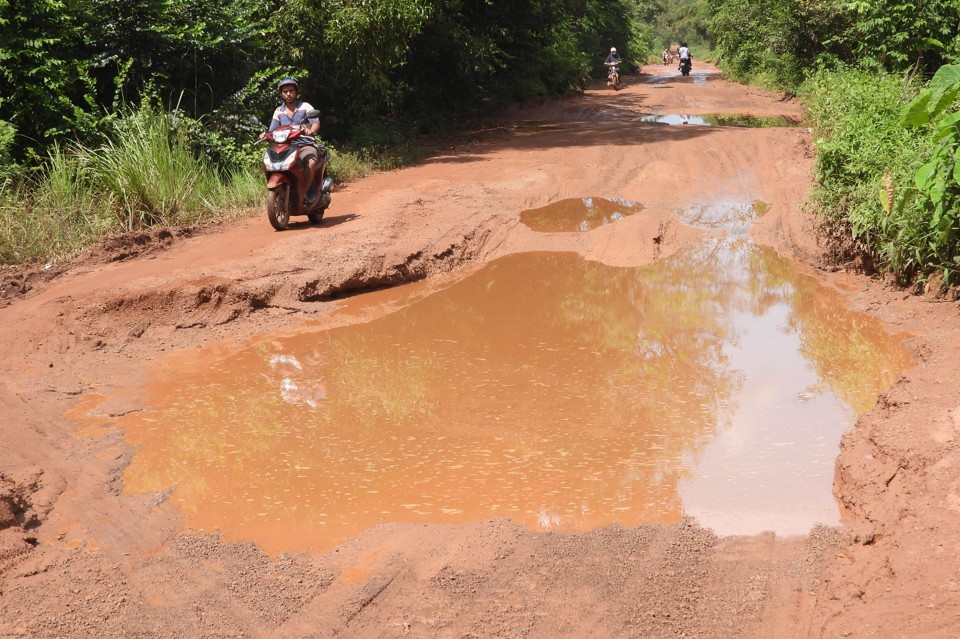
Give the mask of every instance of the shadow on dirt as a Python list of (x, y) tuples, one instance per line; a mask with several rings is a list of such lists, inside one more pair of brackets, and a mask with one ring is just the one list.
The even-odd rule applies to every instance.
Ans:
[(325, 217), (320, 226), (325, 228), (337, 226), (341, 224), (346, 223), (359, 218), (360, 216), (355, 213), (349, 213), (342, 215)]
[[(703, 126), (679, 127), (664, 127), (639, 121), (641, 117), (649, 115), (648, 96), (630, 91), (631, 87), (643, 84), (656, 84), (666, 89), (695, 82), (693, 78), (680, 76), (678, 71), (677, 76), (669, 75), (664, 76), (644, 74), (625, 78), (625, 89), (616, 92), (597, 81), (567, 109), (562, 103), (558, 103), (559, 108), (550, 112), (548, 120), (522, 120), (522, 110), (515, 113), (515, 120), (490, 129), (478, 141), (484, 146), (482, 151), (471, 143), (459, 151), (449, 152), (424, 160), (424, 164), (462, 164), (484, 160), (487, 153), (495, 153), (510, 149), (532, 149), (617, 145), (637, 145), (666, 140), (679, 141), (715, 134), (718, 130)], [(720, 74), (705, 74), (718, 78)]]
[(640, 112), (632, 111), (617, 120), (595, 119), (587, 121), (570, 121), (554, 126), (546, 125), (534, 132), (528, 130), (521, 132), (511, 129), (503, 137), (483, 143), (483, 149), (465, 149), (462, 153), (433, 158), (427, 162), (434, 164), (446, 164), (485, 161), (487, 153), (494, 154), (510, 149), (521, 149), (538, 150), (552, 148), (576, 148), (594, 146), (620, 146), (639, 145), (666, 140), (679, 141), (717, 134), (724, 129), (705, 126), (671, 127), (653, 123), (639, 122)]
[(354, 212), (337, 216), (325, 216), (321, 222), (317, 224), (313, 223), (308, 220), (291, 221), (284, 232), (291, 231), (302, 231), (314, 228), (330, 228), (356, 219), (360, 216)]

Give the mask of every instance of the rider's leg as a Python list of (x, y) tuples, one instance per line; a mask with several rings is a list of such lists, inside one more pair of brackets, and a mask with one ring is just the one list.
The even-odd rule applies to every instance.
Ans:
[(318, 159), (318, 155), (316, 147), (310, 146), (306, 146), (301, 149), (304, 171), (304, 188), (303, 192), (305, 201), (310, 200), (310, 191), (315, 179)]
[(317, 163), (316, 158), (311, 157), (306, 161), (305, 174), (306, 192), (308, 193), (313, 184), (316, 171)]

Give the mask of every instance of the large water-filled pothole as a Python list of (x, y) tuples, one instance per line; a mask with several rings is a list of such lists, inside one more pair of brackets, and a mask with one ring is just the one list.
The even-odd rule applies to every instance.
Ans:
[(804, 533), (814, 524), (839, 521), (831, 487), (839, 437), (910, 362), (906, 350), (872, 318), (847, 311), (841, 298), (773, 252), (736, 237), (709, 241), (694, 249), (642, 268), (614, 268), (583, 260), (572, 254), (524, 254), (501, 258), (445, 289), (365, 323), (348, 324), (404, 292), (386, 291), (351, 299), (333, 316), (342, 327), (306, 326), (300, 334), (275, 336), (227, 356), (205, 353), (162, 373), (151, 385), (148, 410), (120, 418), (126, 436), (138, 449), (123, 478), (128, 492), (176, 488), (170, 497), (193, 528), (222, 531), (228, 538), (256, 540), (269, 551), (325, 550), (382, 521), (461, 523), (502, 515), (534, 529), (575, 529), (674, 521), (689, 513), (721, 534)]

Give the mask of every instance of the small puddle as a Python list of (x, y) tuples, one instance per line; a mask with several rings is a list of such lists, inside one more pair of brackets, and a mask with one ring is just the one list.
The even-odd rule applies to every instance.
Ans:
[(639, 212), (644, 208), (642, 204), (623, 199), (611, 199), (588, 197), (561, 200), (540, 208), (523, 211), (520, 215), (521, 222), (534, 231), (545, 232), (586, 232), (603, 225), (609, 224)]
[(703, 228), (726, 229), (733, 235), (744, 235), (748, 233), (753, 224), (769, 210), (771, 205), (761, 200), (755, 200), (750, 203), (734, 202), (695, 206), (681, 212), (680, 217), (684, 223)]
[[(301, 334), (270, 338), (228, 356), (195, 355), (150, 383), (148, 409), (118, 419), (137, 452), (124, 475), (125, 491), (135, 493), (176, 487), (170, 498), (194, 528), (259, 542), (268, 552), (325, 551), (379, 522), (460, 523), (507, 516), (532, 529), (578, 529), (675, 521), (688, 513), (721, 534), (806, 533), (814, 523), (835, 524), (840, 518), (831, 490), (839, 437), (911, 361), (903, 345), (871, 317), (848, 312), (839, 294), (796, 272), (791, 262), (742, 238), (727, 236), (643, 268), (615, 268), (583, 260), (572, 254), (538, 253), (503, 257), (439, 292), (369, 322), (329, 329), (305, 326)], [(370, 306), (404, 298), (396, 289), (349, 299), (333, 318), (367, 317)]]
[(729, 114), (705, 114), (699, 115), (665, 114), (642, 116), (638, 121), (646, 123), (661, 123), (671, 125), (683, 125), (687, 124), (711, 126), (756, 128), (793, 127), (803, 126), (803, 121), (783, 116), (760, 116)]

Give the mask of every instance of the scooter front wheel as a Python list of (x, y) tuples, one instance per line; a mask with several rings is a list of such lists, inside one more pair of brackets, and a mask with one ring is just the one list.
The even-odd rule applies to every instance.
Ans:
[(285, 230), (288, 226), (290, 214), (289, 185), (285, 185), (268, 191), (265, 207), (267, 216), (270, 223), (273, 228), (278, 231)]

